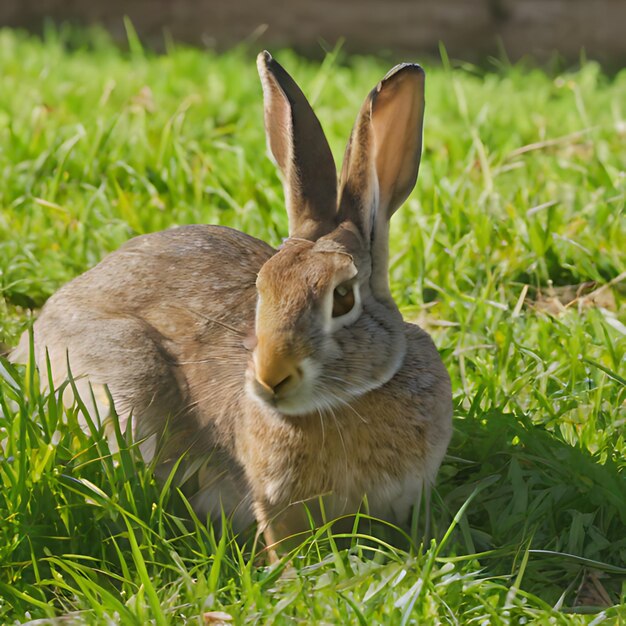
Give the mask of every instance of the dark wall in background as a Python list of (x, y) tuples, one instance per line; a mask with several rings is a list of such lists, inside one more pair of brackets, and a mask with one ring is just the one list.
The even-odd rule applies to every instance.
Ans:
[(626, 65), (626, 0), (245, 0), (0, 0), (0, 26), (16, 26), (39, 31), (45, 18), (82, 24), (102, 23), (116, 38), (125, 39), (122, 16), (129, 15), (142, 40), (157, 48), (162, 47), (164, 29), (176, 40), (224, 48), (253, 37), (262, 45), (275, 46), (288, 45), (304, 52), (320, 52), (319, 41), (323, 40), (332, 45), (340, 38), (346, 38), (345, 48), (350, 51), (375, 53), (385, 51), (401, 54), (437, 53), (439, 41), (443, 41), (450, 56), (474, 61), (499, 52), (500, 41), (511, 60), (529, 54), (541, 59), (549, 58), (555, 51), (570, 60), (577, 60), (583, 47), (588, 56), (617, 66)]

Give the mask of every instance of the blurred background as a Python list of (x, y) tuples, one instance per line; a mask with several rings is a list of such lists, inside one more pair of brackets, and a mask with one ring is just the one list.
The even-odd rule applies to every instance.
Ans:
[(142, 41), (159, 51), (169, 39), (222, 50), (246, 40), (270, 47), (290, 47), (309, 56), (319, 56), (345, 38), (344, 48), (347, 52), (386, 54), (390, 56), (438, 54), (441, 41), (450, 56), (470, 61), (479, 61), (493, 55), (515, 61), (528, 55), (540, 61), (556, 58), (575, 63), (582, 54), (617, 69), (626, 65), (626, 0), (316, 0), (81, 0), (1, 0), (0, 5), (0, 26), (22, 27), (35, 32), (41, 31), (47, 23), (84, 25), (101, 24), (118, 40), (126, 41), (124, 15), (129, 18)]

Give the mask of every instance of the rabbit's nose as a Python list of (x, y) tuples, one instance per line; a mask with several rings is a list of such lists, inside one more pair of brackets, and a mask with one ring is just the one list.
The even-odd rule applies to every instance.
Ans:
[(302, 377), (302, 372), (297, 359), (283, 356), (270, 359), (258, 359), (256, 365), (256, 378), (258, 383), (268, 392), (273, 396), (276, 396), (286, 392), (296, 386), (300, 381)]

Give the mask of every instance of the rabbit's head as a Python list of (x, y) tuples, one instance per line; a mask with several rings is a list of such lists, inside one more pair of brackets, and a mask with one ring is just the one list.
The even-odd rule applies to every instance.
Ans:
[(389, 381), (401, 366), (406, 351), (404, 322), (390, 294), (388, 282), (388, 237), (390, 217), (408, 196), (416, 182), (421, 153), (424, 103), (424, 72), (417, 64), (398, 65), (370, 92), (360, 111), (349, 140), (338, 185), (334, 160), (318, 119), (296, 83), (266, 51), (258, 56), (258, 66), (263, 86), (267, 142), (282, 174), (289, 220), (289, 238), (259, 272), (257, 281), (256, 344), (248, 373), (247, 392), (285, 415), (298, 415), (335, 408)]

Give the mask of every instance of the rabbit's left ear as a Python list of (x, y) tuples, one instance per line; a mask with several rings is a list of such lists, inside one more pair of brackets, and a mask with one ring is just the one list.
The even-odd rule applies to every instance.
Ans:
[(390, 298), (388, 282), (388, 231), (390, 218), (408, 196), (416, 183), (421, 156), (424, 106), (424, 71), (417, 64), (401, 64), (392, 69), (367, 97), (358, 115), (346, 150), (340, 182), (339, 220), (353, 223), (371, 246), (372, 270), (371, 283), (373, 294), (381, 298)]
[(337, 174), (331, 151), (319, 121), (298, 85), (284, 69), (268, 52), (258, 54), (257, 65), (263, 88), (266, 136), (269, 148), (282, 174), (288, 215), (290, 236), (314, 240), (334, 229), (337, 209)]

